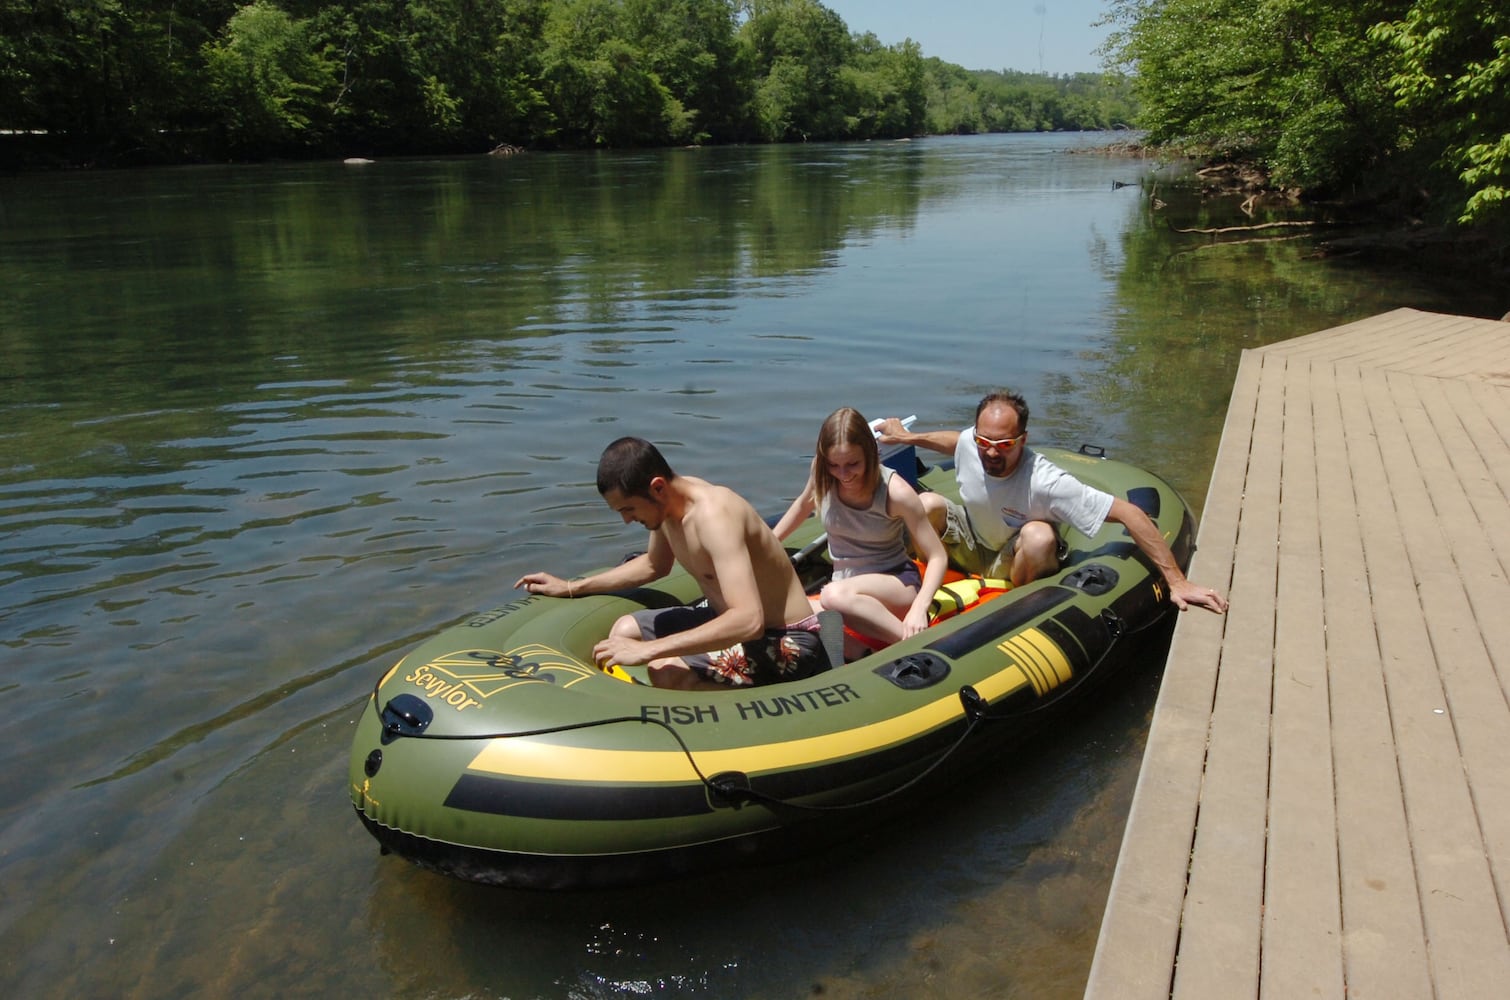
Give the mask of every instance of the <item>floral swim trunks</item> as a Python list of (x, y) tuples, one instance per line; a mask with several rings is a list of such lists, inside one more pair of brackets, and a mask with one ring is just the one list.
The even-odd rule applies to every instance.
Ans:
[[(829, 669), (830, 665), (820, 637), (818, 620), (815, 614), (782, 629), (767, 629), (760, 638), (712, 652), (682, 655), (681, 659), (702, 679), (735, 687), (747, 687), (801, 679)], [(665, 609), (649, 609), (632, 613), (645, 640), (689, 630), (717, 616), (711, 607), (702, 605), (695, 607), (677, 607)]]

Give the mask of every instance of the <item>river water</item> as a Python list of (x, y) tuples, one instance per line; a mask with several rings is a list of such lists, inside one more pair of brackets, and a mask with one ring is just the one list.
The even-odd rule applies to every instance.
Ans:
[(729, 484), (772, 513), (800, 487), (819, 421), (841, 403), (873, 416), (918, 414), (920, 426), (964, 426), (983, 391), (1007, 383), (1031, 399), (1035, 441), (1095, 445), (1166, 475), (1200, 508), (1240, 351), (1401, 306), (1498, 316), (1487, 289), (1315, 257), (1309, 238), (1234, 242), (1174, 230), (1248, 222), (1231, 202), (1198, 203), (1156, 163), (1086, 152), (1105, 137), (1043, 135), (927, 139), (913, 142), (157, 170), (0, 177), (0, 684), (6, 740), (0, 783), (0, 955), (8, 996), (769, 997), (1072, 997), (1082, 990), (1157, 687), (1162, 648), (1147, 648), (1129, 678), (1077, 720), (941, 797), (926, 814), (799, 862), (614, 893), (532, 894), (456, 883), (380, 854), (347, 802), (345, 770), (352, 725), (375, 678), (422, 636), (514, 596), (509, 584), (528, 569), (583, 572), (644, 543), (596, 497), (593, 466), (604, 443), (627, 432), (659, 441), (675, 468)]

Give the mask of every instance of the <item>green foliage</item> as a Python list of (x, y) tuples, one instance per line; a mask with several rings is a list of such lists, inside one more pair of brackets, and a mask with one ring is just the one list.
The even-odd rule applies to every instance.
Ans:
[(321, 52), (311, 51), (309, 23), (295, 19), (266, 0), (257, 0), (237, 11), (227, 23), (221, 38), (204, 46), (206, 74), (212, 97), (222, 113), (222, 124), (235, 136), (237, 142), (276, 149), (285, 147), (293, 137), (308, 130), (322, 118), (321, 109), (335, 90), (334, 64)]
[(1342, 187), (1379, 163), (1388, 150), (1378, 139), (1393, 133), (1395, 113), (1380, 62), (1383, 46), (1367, 37), (1367, 27), (1404, 0), (1366, 0), (1362, 3), (1333, 0), (1264, 0), (1257, 4), (1232, 0), (1153, 0), (1135, 5), (1135, 23), (1120, 41), (1119, 58), (1137, 67), (1137, 90), (1144, 111), (1141, 121), (1154, 141), (1180, 144), (1214, 157), (1252, 157), (1263, 161), (1282, 183), (1318, 188)]
[(339, 59), (339, 91), (330, 109), (337, 133), (345, 143), (369, 150), (461, 150), (525, 140), (543, 128), (547, 113), (539, 64), (542, 27), (552, 0), (365, 0), (339, 5), (308, 2), (317, 39)]
[(845, 138), (845, 110), (842, 102), (843, 70), (855, 47), (842, 18), (815, 0), (751, 0), (748, 19), (741, 28), (741, 41), (748, 49), (756, 80), (754, 99), (757, 124), (761, 137), (769, 141)]
[(232, 4), (211, 0), (23, 0), (0, 0), (0, 129), (44, 130), (67, 148), (67, 158), (76, 161), (131, 161), (158, 157), (164, 130), (200, 119), (204, 111), (196, 104), (199, 80), (198, 47), (224, 18)]
[(748, 82), (736, 35), (736, 9), (731, 0), (624, 0), (622, 23), (626, 38), (645, 54), (648, 67), (681, 108), (684, 124), (671, 129), (674, 141), (725, 141), (740, 138)]
[(545, 24), (542, 68), (552, 124), (547, 134), (554, 142), (574, 146), (631, 146), (683, 141), (691, 137), (693, 117), (660, 79), (653, 62), (639, 46), (625, 38), (625, 6), (615, 0), (567, 0), (552, 7)]
[(1463, 195), (1451, 205), (1462, 223), (1504, 221), (1510, 213), (1510, 104), (1505, 97), (1510, 88), (1510, 14), (1503, 6), (1460, 0), (1423, 0), (1411, 6), (1400, 20), (1374, 25), (1371, 36), (1390, 45), (1397, 59), (1390, 83), (1407, 118), (1404, 139), (1441, 154), (1438, 162), (1456, 173)]
[[(307, 155), (476, 151), (502, 143), (588, 148), (677, 143), (896, 138), (926, 133), (1106, 127), (1129, 117), (1125, 84), (1090, 74), (1068, 77), (973, 73), (928, 57), (913, 40), (885, 46), (872, 34), (852, 34), (840, 15), (814, 0), (283, 0), (0, 0), (0, 130), (37, 130), (71, 162)], [(0, 154), (21, 145), (0, 138)]]
[(1483, 0), (1263, 0), (1113, 0), (1111, 19), (1121, 26), (1108, 45), (1114, 62), (1135, 71), (1142, 124), (1151, 140), (1215, 158), (1250, 159), (1269, 169), (1277, 181), (1315, 194), (1386, 195), (1427, 190), (1445, 216), (1473, 223), (1504, 216), (1510, 184), (1510, 104), (1503, 98), (1510, 80), (1510, 11)]
[(1127, 127), (1135, 115), (1130, 79), (1120, 74), (1094, 74), (1048, 75), (1006, 71), (967, 71), (935, 59), (928, 61), (927, 126), (928, 132), (968, 134), (986, 132), (1093, 130)]
[(473, 0), (411, 0), (407, 6), (401, 51), (408, 77), (423, 82), (423, 126), (440, 142), (462, 149), (521, 139), (531, 133), (546, 114), (545, 99), (539, 79), (538, 52), (542, 26), (551, 4), (543, 0), (512, 0), (508, 3)]
[(882, 47), (872, 34), (857, 38), (857, 51), (852, 61), (841, 69), (840, 84), (846, 112), (845, 131), (848, 138), (897, 138), (920, 134), (926, 128), (926, 73), (920, 47), (910, 39), (892, 48)]

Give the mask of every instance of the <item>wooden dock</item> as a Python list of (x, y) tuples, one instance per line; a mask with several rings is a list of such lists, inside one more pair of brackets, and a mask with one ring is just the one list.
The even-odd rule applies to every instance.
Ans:
[(1225, 618), (1192, 609), (1177, 626), (1085, 996), (1094, 1000), (1274, 998), (1480, 998), (1510, 996), (1510, 429), (1510, 323), (1402, 310), (1244, 353), (1219, 450), (1190, 577), (1227, 588), (1232, 608)]

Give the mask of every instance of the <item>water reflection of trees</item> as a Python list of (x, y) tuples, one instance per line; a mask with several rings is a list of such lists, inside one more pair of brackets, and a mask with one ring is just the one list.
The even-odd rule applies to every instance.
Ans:
[(0, 304), (0, 340), (13, 375), (7, 390), (12, 404), (73, 404), (84, 421), (137, 408), (185, 407), (257, 397), (259, 384), (281, 378), (382, 381), (397, 359), (443, 360), (477, 340), (526, 342), (546, 334), (656, 328), (704, 311), (715, 318), (731, 298), (769, 280), (826, 268), (845, 241), (884, 226), (909, 226), (917, 210), (922, 159), (903, 143), (872, 146), (690, 150), (618, 155), (571, 154), (373, 165), (360, 171), (330, 165), (131, 174), (119, 179), (71, 178), (48, 198), (17, 201), (9, 221), (30, 235), (23, 255), (0, 260), (0, 279), (18, 293)]

